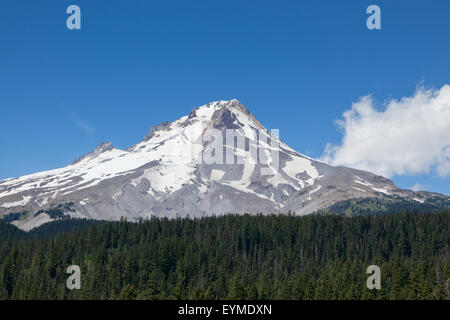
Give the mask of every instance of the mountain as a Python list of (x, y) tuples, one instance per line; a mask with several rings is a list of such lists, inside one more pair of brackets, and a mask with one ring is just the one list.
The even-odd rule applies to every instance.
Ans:
[(213, 214), (240, 213), (292, 213), (303, 215), (327, 208), (341, 201), (358, 198), (382, 198), (399, 199), (423, 203), (432, 200), (449, 201), (447, 196), (426, 192), (417, 192), (399, 189), (388, 179), (368, 172), (329, 164), (312, 159), (293, 150), (273, 133), (269, 131), (237, 100), (213, 102), (195, 109), (190, 114), (172, 122), (165, 122), (153, 127), (143, 140), (125, 150), (118, 149), (108, 142), (100, 144), (95, 150), (63, 168), (0, 181), (0, 216), (10, 221), (21, 229), (28, 230), (50, 221), (70, 217), (103, 220), (119, 220), (122, 216), (132, 221), (152, 216), (165, 217), (187, 216), (200, 217)]

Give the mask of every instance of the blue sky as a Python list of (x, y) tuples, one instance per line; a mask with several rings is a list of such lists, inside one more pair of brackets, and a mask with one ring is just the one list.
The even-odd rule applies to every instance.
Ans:
[[(414, 96), (419, 86), (437, 91), (450, 82), (450, 1), (363, 1), (242, 1), (161, 1), (3, 0), (0, 5), (0, 102), (2, 134), (0, 144), (3, 156), (0, 161), (0, 179), (65, 166), (103, 141), (111, 141), (117, 148), (125, 148), (141, 140), (152, 126), (163, 120), (174, 120), (188, 113), (195, 107), (211, 101), (238, 98), (268, 128), (279, 128), (281, 138), (299, 152), (318, 158), (323, 156), (326, 144), (341, 146), (346, 131), (335, 122), (362, 97), (371, 94), (374, 108), (382, 112), (390, 99)], [(450, 194), (450, 176), (439, 174), (432, 162), (427, 169), (392, 173), (391, 177), (398, 186), (408, 188), (418, 183), (428, 190)], [(373, 3), (381, 7), (382, 30), (367, 30), (365, 9)], [(66, 8), (73, 3), (81, 7), (82, 30), (66, 29)]]

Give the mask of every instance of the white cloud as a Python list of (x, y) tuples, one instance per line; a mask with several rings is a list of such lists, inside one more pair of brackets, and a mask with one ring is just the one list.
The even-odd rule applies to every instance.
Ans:
[(410, 188), (413, 191), (425, 191), (431, 189), (431, 186), (427, 185), (424, 185), (416, 183), (415, 185)]
[(450, 176), (450, 85), (445, 85), (439, 90), (427, 90), (419, 87), (413, 96), (387, 102), (383, 110), (376, 110), (371, 96), (363, 97), (348, 110), (343, 113), (343, 118), (336, 123), (344, 130), (344, 135), (340, 145), (327, 144), (322, 159), (337, 165), (343, 165), (370, 171), (388, 177), (395, 175), (428, 173), (434, 172), (443, 177)]
[(87, 134), (92, 134), (95, 132), (95, 128), (89, 123), (86, 121), (81, 120), (77, 119), (78, 120), (74, 120), (75, 125), (82, 131)]

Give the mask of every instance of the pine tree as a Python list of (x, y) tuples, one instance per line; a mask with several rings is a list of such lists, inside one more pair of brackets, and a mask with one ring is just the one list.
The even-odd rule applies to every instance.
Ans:
[(134, 288), (131, 284), (126, 284), (121, 291), (118, 298), (120, 300), (134, 300), (136, 297), (136, 292)]

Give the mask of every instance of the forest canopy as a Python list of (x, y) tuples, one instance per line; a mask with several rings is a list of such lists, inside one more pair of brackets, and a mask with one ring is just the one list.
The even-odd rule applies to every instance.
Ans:
[[(430, 214), (422, 214), (407, 212), (385, 215), (357, 215), (352, 217), (333, 215), (314, 215), (299, 217), (288, 215), (230, 215), (197, 219), (181, 218), (173, 219), (155, 218), (137, 223), (64, 220), (48, 224), (27, 234), (0, 220), (0, 299), (450, 299), (449, 283), (450, 275), (450, 211)], [(79, 265), (81, 272), (81, 290), (68, 290), (66, 286), (66, 268), (70, 265)], [(381, 267), (381, 290), (368, 290), (366, 268), (373, 264)]]

